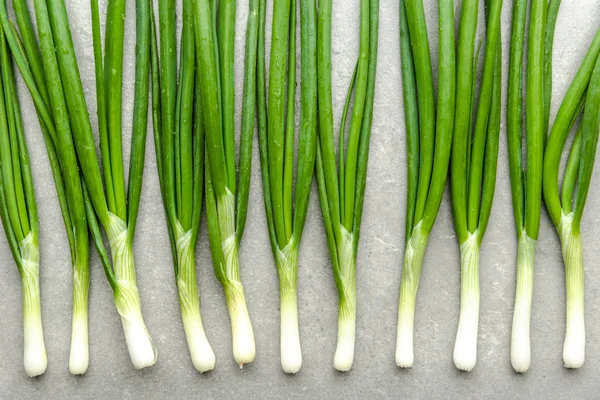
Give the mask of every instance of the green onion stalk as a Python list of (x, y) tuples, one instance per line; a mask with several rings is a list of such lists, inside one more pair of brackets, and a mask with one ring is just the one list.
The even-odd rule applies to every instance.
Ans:
[(480, 297), (479, 277), (480, 247), (490, 218), (495, 188), (500, 128), (501, 106), (501, 53), (500, 20), (503, 0), (486, 0), (487, 14), (486, 44), (480, 91), (477, 103), (475, 93), (477, 69), (477, 60), (474, 56), (475, 52), (475, 37), (478, 15), (478, 0), (468, 0), (462, 4), (458, 41), (457, 90), (456, 109), (452, 152), (451, 173), (452, 201), (455, 227), (460, 246), (461, 260), (461, 299), (460, 316), (454, 351), (454, 364), (460, 370), (470, 371), (475, 367), (477, 356), (477, 345)]
[(34, 31), (26, 0), (15, 0), (13, 6), (19, 31), (10, 23), (4, 1), (0, 3), (0, 19), (7, 36), (8, 42), (15, 56), (16, 63), (32, 95), (40, 122), (68, 238), (73, 266), (73, 311), (71, 349), (69, 363), (71, 374), (82, 374), (86, 372), (89, 362), (88, 335), (89, 252), (89, 237), (83, 191), (83, 186), (71, 133), (71, 128), (57, 64), (54, 44), (46, 2), (38, 1), (34, 2), (39, 42)]
[[(514, 217), (518, 241), (517, 256), (515, 305), (513, 317), (511, 348), (511, 363), (516, 372), (524, 372), (528, 370), (531, 362), (530, 345), (530, 319), (533, 288), (534, 267), (541, 212), (544, 147), (546, 140), (551, 99), (551, 63), (554, 29), (560, 1), (518, 0), (513, 3), (513, 11), (508, 86), (507, 113), (507, 130), (510, 176)], [(529, 34), (526, 36), (528, 3), (530, 3)], [(528, 36), (527, 61), (525, 64), (525, 40)], [(525, 96), (523, 92), (523, 77), (526, 73)], [(526, 128), (525, 138), (523, 138), (524, 119)]]
[[(338, 321), (338, 341), (333, 365), (339, 371), (350, 371), (354, 358), (356, 314), (356, 260), (358, 249), (366, 183), (375, 90), (378, 43), (379, 0), (360, 0), (360, 41), (358, 62), (348, 92), (339, 135), (339, 169), (337, 163), (334, 139), (332, 93), (331, 43), (332, 21), (332, 0), (319, 1), (317, 17), (317, 60), (318, 81), (317, 86), (319, 125), (319, 139), (317, 143), (317, 176), (322, 213), (339, 300)], [(349, 129), (346, 133), (346, 119), (350, 115)]]
[(43, 374), (47, 367), (47, 356), (44, 341), (41, 311), (39, 273), (40, 269), (39, 234), (39, 227), (34, 188), (20, 107), (16, 87), (12, 64), (12, 56), (7, 44), (4, 30), (0, 28), (0, 217), (9, 245), (21, 278), (24, 338), (24, 366), (27, 374), (32, 377)]
[[(258, 56), (258, 106), (259, 136), (262, 176), (269, 235), (279, 277), (281, 310), (281, 364), (285, 373), (298, 373), (302, 364), (302, 359), (298, 321), (297, 300), (298, 250), (306, 218), (316, 158), (317, 126), (316, 4), (314, 0), (300, 1), (301, 23), (301, 101), (299, 142), (297, 152), (295, 146), (296, 54), (297, 5), (296, 0), (274, 1), (273, 23), (269, 72), (268, 105), (265, 81), (265, 0), (255, 1), (251, 2), (254, 11), (258, 5), (260, 12), (260, 26)], [(297, 156), (296, 185), (294, 191), (294, 160)]]
[(400, 291), (396, 355), (396, 362), (399, 367), (411, 367), (414, 361), (413, 332), (417, 292), (428, 239), (439, 210), (448, 173), (454, 127), (456, 79), (454, 25), (454, 1), (442, 0), (438, 2), (439, 12), (438, 29), (440, 33), (438, 81), (438, 101), (437, 116), (434, 104), (433, 72), (424, 9), (422, 0), (401, 0), (400, 5), (400, 16), (401, 60), (407, 148), (408, 173), (405, 256)]
[(207, 217), (210, 247), (216, 276), (223, 286), (231, 320), (234, 359), (241, 367), (255, 359), (255, 341), (240, 275), (239, 262), (239, 249), (245, 226), (248, 207), (256, 101), (255, 95), (257, 76), (256, 65), (258, 46), (258, 11), (253, 0), (249, 5), (248, 29), (244, 78), (244, 91), (239, 159), (236, 166), (235, 123), (234, 40), (236, 12), (236, 0), (213, 1), (205, 0), (193, 0), (193, 9), (200, 104), (200, 111), (204, 122), (206, 151), (205, 178)]
[[(161, 2), (159, 6), (160, 52), (154, 32), (152, 36), (152, 77), (154, 134), (158, 172), (170, 239), (182, 319), (193, 364), (200, 373), (215, 369), (215, 355), (205, 333), (201, 319), (195, 261), (196, 247), (201, 219), (202, 198), (204, 189), (204, 166), (205, 162), (204, 131), (201, 112), (195, 52), (195, 39), (192, 0), (183, 0), (183, 21), (180, 45), (180, 68), (177, 72), (177, 41), (175, 0)], [(154, 17), (152, 21), (154, 31)]]
[[(600, 31), (599, 29), (560, 107), (549, 136), (544, 158), (543, 192), (546, 206), (560, 238), (565, 269), (566, 287), (566, 333), (563, 350), (563, 361), (566, 368), (579, 368), (583, 365), (585, 358), (584, 287), (584, 272), (583, 245), (580, 226), (592, 176), (600, 128)], [(566, 141), (581, 113), (583, 117), (576, 133), (569, 152), (567, 165), (559, 193), (559, 169), (561, 157), (565, 149)]]

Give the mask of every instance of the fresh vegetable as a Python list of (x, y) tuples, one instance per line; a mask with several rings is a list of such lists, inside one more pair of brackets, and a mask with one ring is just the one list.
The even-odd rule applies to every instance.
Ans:
[[(583, 365), (585, 358), (584, 289), (584, 273), (583, 246), (580, 227), (592, 177), (600, 127), (600, 31), (599, 29), (561, 105), (551, 130), (544, 156), (543, 193), (548, 212), (560, 238), (565, 269), (566, 287), (566, 334), (563, 351), (563, 360), (566, 368), (578, 368)], [(559, 192), (559, 172), (560, 162), (568, 137), (580, 114), (584, 114), (570, 149), (567, 166), (562, 183), (561, 191)]]
[[(296, 0), (274, 1), (273, 22), (269, 72), (268, 103), (265, 88), (265, 69), (264, 0), (250, 2), (252, 6), (260, 3), (260, 31), (258, 71), (258, 102), (259, 138), (264, 192), (269, 234), (280, 282), (281, 320), (281, 361), (283, 370), (287, 373), (297, 373), (301, 368), (302, 358), (298, 324), (297, 297), (298, 251), (306, 217), (316, 158), (317, 124), (316, 13), (316, 2), (312, 0), (301, 1), (301, 102), (299, 143), (296, 151), (295, 138), (296, 60)], [(294, 162), (295, 157), (299, 161), (294, 175)], [(296, 175), (296, 189), (292, 181)], [(285, 91), (287, 82), (287, 102)]]
[[(351, 369), (354, 357), (356, 313), (356, 263), (366, 182), (375, 88), (378, 42), (379, 0), (360, 0), (360, 40), (359, 55), (355, 73), (349, 89), (339, 136), (339, 170), (337, 166), (334, 138), (332, 96), (331, 41), (332, 21), (332, 0), (323, 0), (318, 3), (317, 24), (317, 61), (318, 81), (317, 86), (319, 121), (319, 140), (317, 144), (317, 177), (321, 207), (333, 270), (339, 297), (338, 326), (338, 342), (333, 366), (340, 371), (347, 371)], [(350, 125), (346, 134), (346, 118), (351, 112)]]
[[(440, 0), (438, 28), (440, 33), (438, 83), (437, 128), (434, 101), (433, 75), (423, 0), (402, 0), (400, 4), (401, 34), (401, 59), (404, 103), (407, 137), (408, 177), (406, 231), (406, 245), (400, 293), (396, 355), (397, 366), (405, 368), (411, 367), (414, 361), (413, 344), (413, 331), (416, 299), (422, 266), (429, 235), (433, 227), (441, 203), (448, 172), (454, 127), (456, 79), (454, 25), (454, 2), (450, 0)], [(470, 86), (467, 93), (472, 92)]]
[(89, 362), (88, 337), (89, 250), (89, 240), (82, 182), (80, 175), (62, 86), (60, 80), (47, 8), (44, 1), (35, 1), (35, 7), (38, 31), (40, 35), (40, 49), (25, 0), (14, 0), (13, 4), (19, 32), (16, 31), (9, 21), (4, 1), (0, 3), (0, 19), (17, 64), (34, 100), (47, 150), (70, 247), (73, 266), (73, 312), (71, 350), (69, 362), (70, 371), (74, 374), (82, 374), (86, 372)]
[(6, 41), (4, 30), (0, 28), (0, 218), (13, 256), (17, 265), (21, 279), (22, 293), (24, 340), (24, 366), (27, 374), (32, 377), (43, 374), (48, 366), (42, 326), (39, 275), (40, 270), (39, 233), (37, 210), (34, 188), (19, 101), (17, 95), (12, 63), (12, 57)]
[(477, 77), (477, 61), (474, 56), (475, 48), (475, 37), (478, 15), (478, 0), (467, 0), (462, 5), (458, 42), (457, 83), (457, 95), (451, 168), (452, 201), (455, 226), (460, 247), (461, 259), (461, 302), (460, 317), (454, 351), (454, 363), (459, 370), (471, 371), (476, 364), (480, 293), (479, 278), (480, 247), (489, 221), (495, 189), (501, 110), (501, 56), (500, 19), (502, 7), (502, 0), (489, 0), (485, 2), (488, 9), (484, 62), (479, 96), (474, 96)]
[[(548, 6), (547, 1), (537, 0), (518, 0), (513, 3), (513, 13), (508, 88), (507, 113), (507, 126), (509, 161), (513, 206), (518, 242), (516, 292), (512, 331), (511, 350), (511, 362), (516, 372), (526, 372), (530, 365), (530, 317), (533, 287), (533, 279), (536, 244), (539, 230), (540, 220), (544, 147), (546, 139), (549, 114), (551, 84), (551, 54), (554, 25), (560, 1), (552, 0)], [(528, 2), (530, 7), (525, 96), (523, 90), (524, 47)], [(526, 140), (523, 144), (523, 118), (526, 122)]]
[[(253, 34), (247, 35), (245, 76), (244, 81), (245, 90), (242, 114), (242, 127), (239, 160), (237, 164), (238, 175), (236, 183), (236, 162), (234, 108), (234, 42), (236, 7), (236, 0), (222, 0), (217, 2), (206, 0), (193, 0), (193, 14), (195, 31), (200, 109), (204, 124), (206, 144), (206, 201), (209, 238), (214, 267), (217, 278), (223, 286), (231, 320), (234, 358), (240, 366), (253, 361), (255, 356), (254, 336), (240, 275), (238, 250), (242, 239), (247, 214), (252, 155), (252, 146), (255, 112), (256, 58), (258, 21), (256, 12), (249, 12), (248, 30)], [(251, 10), (256, 11), (256, 3), (251, 1)]]
[(193, 364), (200, 373), (215, 369), (215, 356), (205, 334), (201, 318), (195, 262), (196, 246), (201, 219), (202, 198), (204, 187), (204, 165), (205, 161), (204, 132), (200, 104), (198, 80), (196, 72), (195, 41), (192, 0), (184, 0), (182, 5), (183, 19), (180, 46), (180, 68), (177, 72), (177, 50), (176, 9), (174, 0), (166, 0), (159, 3), (160, 55), (154, 31), (152, 37), (152, 72), (154, 136), (158, 171), (173, 257), (175, 274), (183, 323), (189, 349)]
[[(84, 206), (89, 228), (114, 294), (115, 303), (120, 313), (131, 358), (136, 369), (151, 366), (156, 360), (156, 353), (142, 316), (140, 300), (136, 282), (132, 248), (133, 237), (139, 204), (144, 157), (148, 105), (150, 46), (150, 1), (142, 0), (137, 1), (137, 48), (134, 116), (128, 194), (125, 188), (121, 149), (121, 114), (125, 1), (110, 0), (107, 17), (107, 48), (104, 68), (102, 57), (98, 3), (91, 1), (97, 85), (100, 143), (106, 188), (105, 192), (98, 163), (95, 144), (69, 25), (68, 17), (64, 0), (37, 0), (34, 2), (43, 70), (31, 49), (29, 63), (34, 66), (33, 73), (14, 33), (9, 41), (12, 51), (19, 55), (16, 62), (31, 93), (38, 112), (55, 145), (63, 172), (69, 206)], [(71, 358), (70, 365), (72, 373), (83, 373), (87, 367), (87, 327), (77, 316), (85, 314), (81, 310), (74, 318), (74, 324), (79, 323), (79, 335), (85, 338), (85, 343), (74, 343), (75, 348), (81, 346), (82, 354)], [(74, 308), (83, 306), (87, 309), (87, 275), (82, 275), (85, 290), (78, 293), (82, 298), (75, 297)], [(112, 255), (112, 268), (102, 241), (98, 220), (107, 233)], [(74, 192), (73, 186), (77, 186), (77, 159), (84, 180), (80, 182), (84, 195), (72, 202), (79, 194)], [(4, 31), (11, 30), (5, 7), (0, 14)], [(49, 102), (44, 97), (44, 83), (39, 77), (42, 69), (46, 75)], [(26, 30), (24, 36), (31, 40), (30, 47), (34, 47), (34, 33)], [(80, 223), (81, 212), (72, 213), (73, 225)], [(64, 215), (64, 191), (57, 185)], [(80, 271), (75, 271), (76, 285), (79, 272), (87, 273), (82, 266)], [(76, 228), (74, 234), (84, 234)]]

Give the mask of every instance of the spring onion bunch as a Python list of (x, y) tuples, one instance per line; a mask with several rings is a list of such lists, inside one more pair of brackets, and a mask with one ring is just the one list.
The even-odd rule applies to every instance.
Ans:
[(434, 104), (433, 72), (423, 4), (422, 0), (400, 1), (401, 37), (401, 57), (404, 103), (407, 137), (408, 179), (405, 257), (400, 292), (396, 356), (396, 362), (399, 367), (411, 367), (414, 361), (413, 344), (413, 330), (417, 291), (428, 239), (440, 207), (448, 172), (454, 126), (456, 77), (454, 27), (454, 2), (450, 0), (440, 0), (438, 28), (440, 32), (438, 82), (438, 99), (437, 116)]
[[(108, 44), (104, 70), (101, 50), (98, 2), (91, 1), (92, 9), (98, 104), (100, 143), (106, 187), (105, 193), (90, 121), (69, 26), (69, 22), (64, 0), (36, 0), (34, 3), (42, 64), (31, 50), (29, 60), (33, 73), (15, 35), (9, 40), (13, 52), (18, 52), (17, 63), (43, 122), (56, 149), (65, 182), (69, 211), (74, 207), (84, 206), (89, 228), (114, 294), (114, 300), (121, 317), (132, 362), (137, 369), (152, 365), (156, 359), (156, 353), (142, 317), (140, 300), (136, 282), (132, 248), (133, 237), (139, 204), (144, 158), (149, 86), (150, 4), (147, 0), (138, 1), (138, 17), (135, 106), (128, 194), (126, 194), (121, 149), (121, 113), (125, 1), (109, 1), (106, 38)], [(74, 326), (78, 321), (81, 338), (85, 337), (85, 342), (72, 344), (80, 347), (81, 355), (71, 356), (70, 365), (72, 373), (83, 373), (87, 367), (87, 322), (80, 321), (74, 313)], [(108, 235), (112, 255), (112, 268), (102, 241), (98, 220)], [(74, 301), (74, 310), (85, 307), (87, 314), (87, 285)], [(75, 235), (87, 234), (87, 230), (80, 230), (81, 214), (79, 210), (71, 215)], [(21, 26), (22, 35), (32, 41), (31, 47), (36, 46), (32, 26), (25, 23)], [(5, 31), (10, 26), (4, 9), (0, 14)], [(64, 192), (57, 186), (65, 220)], [(47, 86), (38, 76), (41, 70), (46, 74)], [(73, 192), (76, 185), (81, 185), (83, 196)], [(89, 281), (88, 272), (81, 268), (84, 282)], [(77, 159), (83, 180), (78, 179)], [(75, 270), (75, 284), (79, 276)]]
[(179, 73), (177, 69), (177, 41), (175, 0), (165, 1), (159, 3), (160, 33), (160, 61), (158, 45), (153, 34), (152, 54), (153, 106), (154, 133), (158, 172), (173, 256), (175, 274), (183, 323), (193, 364), (199, 372), (211, 371), (215, 365), (215, 356), (205, 334), (200, 313), (195, 261), (196, 247), (201, 217), (202, 198), (204, 189), (204, 165), (205, 161), (204, 132), (201, 112), (195, 52), (195, 39), (192, 0), (183, 0), (183, 21), (180, 45), (181, 50)]
[(5, 38), (4, 30), (0, 28), (0, 218), (13, 256), (21, 276), (24, 335), (24, 366), (27, 374), (33, 377), (45, 373), (47, 365), (47, 358), (43, 335), (40, 298), (39, 271), (40, 257), (38, 240), (39, 232), (37, 209), (33, 183), (20, 108), (12, 66), (12, 57)]
[[(539, 230), (542, 193), (542, 183), (544, 148), (546, 140), (551, 96), (551, 67), (552, 45), (556, 16), (560, 4), (560, 0), (552, 0), (549, 4), (544, 0), (518, 0), (513, 3), (513, 18), (511, 38), (507, 110), (507, 129), (510, 175), (514, 216), (518, 241), (517, 268), (515, 307), (513, 318), (511, 348), (511, 363), (516, 372), (524, 372), (529, 369), (531, 357), (530, 352), (530, 317), (533, 287), (533, 280), (536, 244)], [(527, 63), (524, 63), (524, 47), (528, 2), (530, 5)], [(523, 74), (524, 64), (526, 64), (526, 88), (523, 96)], [(526, 137), (523, 141), (523, 120), (525, 120)]]
[[(317, 175), (320, 201), (331, 260), (339, 298), (338, 325), (338, 340), (334, 363), (336, 370), (347, 371), (351, 369), (354, 356), (356, 312), (356, 263), (365, 192), (375, 89), (378, 42), (379, 0), (360, 0), (360, 39), (359, 56), (355, 73), (349, 88), (339, 135), (339, 169), (337, 165), (334, 136), (332, 97), (331, 41), (332, 23), (332, 0), (319, 1), (317, 19), (317, 38), (318, 82), (317, 86), (319, 121), (319, 140), (317, 146)], [(349, 130), (346, 134), (346, 119), (351, 113)]]
[(235, 114), (234, 59), (234, 42), (236, 7), (236, 0), (222, 0), (217, 2), (206, 0), (193, 0), (193, 10), (200, 105), (205, 131), (206, 159), (205, 166), (207, 220), (211, 252), (216, 275), (224, 289), (231, 321), (234, 358), (240, 366), (253, 361), (255, 356), (254, 334), (248, 312), (239, 269), (239, 256), (238, 252), (246, 222), (250, 181), (255, 111), (256, 70), (258, 18), (256, 2), (251, 0), (247, 37), (241, 136), (237, 178), (236, 182)]
[(0, 19), (16, 62), (34, 100), (47, 150), (70, 247), (73, 266), (73, 311), (71, 349), (69, 363), (71, 374), (83, 374), (87, 370), (89, 362), (88, 337), (89, 250), (89, 238), (84, 197), (83, 179), (80, 175), (63, 89), (60, 80), (48, 10), (45, 1), (34, 2), (37, 27), (40, 39), (39, 45), (25, 0), (14, 0), (13, 5), (19, 32), (10, 24), (4, 1), (0, 3)]
[(478, 14), (478, 0), (469, 0), (462, 3), (458, 43), (457, 82), (457, 93), (463, 94), (456, 97), (456, 112), (452, 153), (451, 172), (452, 201), (455, 227), (460, 246), (461, 260), (461, 302), (460, 317), (454, 351), (454, 363), (459, 370), (471, 371), (476, 364), (480, 293), (479, 276), (480, 247), (488, 224), (494, 196), (499, 142), (501, 106), (501, 59), (500, 18), (503, 0), (486, 0), (488, 11), (484, 62), (481, 81), (480, 93), (476, 102), (475, 92), (477, 69), (477, 61), (475, 57), (475, 38)]
[[(549, 214), (560, 238), (566, 278), (566, 334), (563, 350), (563, 361), (566, 368), (578, 368), (583, 365), (585, 358), (584, 289), (584, 275), (583, 246), (580, 227), (593, 171), (600, 126), (600, 31), (599, 29), (561, 105), (551, 130), (544, 156), (543, 193)], [(560, 192), (558, 183), (560, 162), (568, 137), (580, 114), (584, 115), (571, 146)]]
[(296, 15), (297, 11), (296, 0), (274, 1), (272, 39), (269, 71), (268, 100), (265, 91), (265, 39), (264, 35), (265, 1), (260, 0), (260, 31), (258, 77), (259, 138), (265, 203), (271, 244), (279, 277), (281, 309), (281, 361), (283, 370), (287, 373), (297, 373), (301, 368), (302, 358), (298, 324), (297, 299), (298, 251), (306, 217), (316, 158), (317, 124), (316, 4), (314, 0), (301, 1), (301, 98), (300, 133), (297, 154), (296, 186), (294, 191), (295, 125), (296, 72)]

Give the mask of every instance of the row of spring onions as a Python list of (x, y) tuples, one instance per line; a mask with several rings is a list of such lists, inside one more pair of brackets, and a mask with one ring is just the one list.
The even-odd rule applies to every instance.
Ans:
[(185, 0), (182, 5), (183, 23), (180, 44), (180, 69), (177, 73), (177, 41), (175, 1), (162, 1), (159, 5), (160, 55), (154, 31), (152, 37), (152, 74), (154, 135), (158, 172), (173, 258), (175, 276), (184, 328), (193, 365), (200, 372), (211, 371), (215, 365), (215, 356), (204, 331), (200, 311), (196, 273), (195, 256), (201, 217), (202, 200), (204, 188), (204, 165), (205, 161), (204, 132), (200, 104), (195, 52), (195, 39), (192, 0)]
[(34, 188), (19, 101), (17, 95), (12, 63), (12, 57), (3, 31), (0, 27), (0, 218), (13, 256), (21, 278), (22, 288), (22, 306), (24, 337), (24, 366), (27, 374), (33, 377), (44, 373), (47, 366), (47, 359), (42, 326), (39, 277), (40, 270), (39, 233), (37, 210)]
[[(332, 0), (323, 0), (318, 3), (317, 20), (317, 61), (318, 81), (317, 86), (319, 125), (319, 139), (317, 143), (317, 177), (321, 207), (332, 265), (339, 298), (338, 325), (338, 341), (333, 365), (337, 370), (346, 371), (351, 369), (354, 358), (356, 319), (356, 262), (361, 226), (366, 183), (376, 77), (378, 41), (379, 9), (379, 0), (360, 0), (360, 38), (359, 55), (354, 75), (349, 88), (339, 135), (339, 168), (335, 150), (332, 97), (331, 40), (332, 26)], [(351, 113), (349, 130), (346, 134), (346, 118)]]
[[(249, 14), (246, 60), (244, 83), (245, 90), (243, 103), (239, 158), (236, 170), (235, 126), (234, 43), (236, 8), (236, 0), (222, 0), (218, 2), (207, 0), (193, 0), (193, 19), (195, 35), (197, 79), (200, 107), (205, 133), (206, 160), (205, 164), (206, 208), (210, 247), (216, 276), (223, 286), (231, 320), (234, 358), (240, 367), (253, 361), (255, 356), (255, 341), (240, 275), (239, 262), (239, 249), (247, 217), (252, 157), (252, 144), (256, 103), (254, 93), (257, 79), (256, 62), (249, 62), (249, 59), (256, 59), (259, 46), (256, 42), (258, 26), (256, 2), (249, 2), (253, 10)], [(172, 173), (167, 170), (174, 167), (166, 164), (163, 174)]]
[[(566, 368), (578, 368), (583, 365), (585, 358), (584, 285), (584, 273), (583, 244), (581, 234), (581, 223), (592, 176), (600, 128), (600, 31), (599, 29), (578, 71), (565, 96), (551, 129), (544, 155), (543, 192), (547, 210), (560, 238), (565, 269), (566, 287), (566, 333), (563, 350), (563, 361)], [(559, 190), (559, 172), (560, 162), (569, 135), (581, 114), (582, 118), (571, 145), (560, 191)]]
[[(104, 187), (97, 157), (93, 134), (69, 26), (69, 21), (64, 0), (38, 0), (34, 2), (37, 30), (37, 39), (27, 12), (26, 2), (18, 0), (14, 3), (23, 42), (28, 44), (21, 47), (17, 33), (11, 30), (9, 43), (20, 71), (31, 93), (37, 110), (43, 123), (47, 146), (73, 254), (74, 274), (73, 334), (70, 367), (72, 373), (79, 374), (86, 372), (88, 361), (87, 320), (87, 300), (89, 280), (89, 250), (83, 238), (90, 231), (114, 294), (115, 303), (120, 314), (131, 359), (136, 369), (151, 366), (156, 360), (156, 352), (141, 313), (141, 304), (136, 282), (132, 247), (141, 191), (149, 95), (150, 35), (150, 0), (137, 1), (137, 41), (134, 119), (128, 189), (126, 194), (122, 157), (121, 114), (125, 1), (111, 0), (108, 5), (105, 55), (103, 60), (100, 27), (100, 15), (97, 1), (91, 1), (98, 107), (100, 146), (106, 191)], [(112, 267), (104, 246), (98, 220), (103, 227), (109, 240), (112, 257)], [(5, 32), (11, 29), (6, 9), (3, 3), (0, 14)], [(41, 56), (36, 53), (38, 44)], [(81, 225), (87, 219), (87, 227)]]
[[(396, 356), (396, 365), (404, 368), (411, 367), (414, 361), (413, 340), (413, 331), (417, 292), (427, 243), (440, 206), (448, 173), (454, 128), (456, 95), (456, 78), (454, 26), (454, 2), (450, 0), (439, 0), (438, 30), (440, 34), (439, 51), (437, 127), (434, 100), (433, 75), (423, 0), (400, 1), (401, 39), (401, 56), (403, 91), (407, 137), (408, 180), (407, 191), (406, 245), (400, 292)], [(466, 92), (471, 93), (470, 84)], [(470, 63), (468, 69), (473, 69)]]
[[(281, 335), (281, 364), (285, 373), (298, 373), (302, 364), (302, 359), (298, 321), (297, 299), (298, 251), (305, 223), (316, 160), (317, 126), (316, 0), (309, 0), (300, 2), (301, 26), (301, 98), (300, 131), (297, 151), (295, 130), (297, 0), (274, 1), (269, 73), (268, 96), (265, 89), (265, 0), (255, 1), (250, 4), (260, 9), (260, 30), (258, 48), (258, 129), (264, 197), (271, 245), (279, 278), (280, 289)], [(294, 162), (297, 158), (297, 168), (294, 174)], [(294, 189), (294, 175), (297, 183)]]
[[(555, 25), (561, 0), (553, 0), (549, 2), (538, 0), (520, 0), (513, 3), (513, 17), (511, 37), (507, 108), (507, 131), (510, 175), (514, 216), (518, 242), (515, 302), (513, 318), (511, 346), (511, 363), (516, 372), (524, 372), (528, 370), (531, 362), (530, 341), (530, 326), (535, 256), (541, 213), (544, 148), (548, 129), (550, 111), (552, 84), (552, 51)], [(530, 4), (527, 62), (524, 64), (528, 4)], [(526, 64), (526, 87), (523, 95), (523, 70)], [(523, 140), (523, 125), (525, 125), (525, 140)]]
[(475, 96), (477, 61), (475, 57), (475, 37), (478, 14), (478, 0), (463, 1), (461, 13), (458, 44), (457, 85), (456, 111), (451, 166), (452, 201), (455, 227), (460, 246), (461, 262), (461, 299), (460, 316), (454, 351), (454, 363), (459, 370), (471, 371), (476, 364), (480, 293), (479, 278), (480, 247), (490, 218), (495, 188), (501, 113), (501, 52), (500, 19), (502, 7), (502, 0), (486, 0), (487, 14), (487, 23), (484, 62), (479, 96)]
[(74, 374), (82, 374), (87, 370), (89, 361), (88, 338), (89, 249), (89, 241), (82, 179), (80, 175), (63, 92), (54, 53), (54, 47), (46, 4), (40, 1), (35, 3), (37, 28), (43, 41), (38, 44), (26, 1), (17, 0), (13, 2), (19, 33), (10, 23), (5, 3), (0, 3), (0, 17), (3, 29), (7, 32), (7, 39), (21, 73), (33, 96), (46, 146), (69, 243), (73, 267), (73, 310), (71, 352), (69, 362), (70, 371)]

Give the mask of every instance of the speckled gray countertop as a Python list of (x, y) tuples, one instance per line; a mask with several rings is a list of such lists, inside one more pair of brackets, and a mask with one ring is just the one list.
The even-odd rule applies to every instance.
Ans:
[[(155, 367), (139, 372), (132, 368), (110, 289), (96, 255), (92, 261), (92, 284), (90, 296), (90, 369), (84, 377), (73, 377), (68, 372), (71, 305), (71, 272), (68, 246), (43, 143), (33, 108), (22, 84), (20, 89), (40, 213), (42, 269), (41, 273), (43, 318), (49, 365), (44, 377), (28, 379), (22, 367), (22, 328), (19, 278), (3, 234), (0, 241), (0, 398), (100, 399), (109, 398), (362, 398), (598, 398), (600, 364), (600, 286), (600, 270), (597, 263), (600, 246), (600, 162), (596, 168), (583, 227), (586, 264), (587, 361), (579, 371), (564, 370), (561, 355), (564, 330), (564, 275), (557, 234), (544, 212), (538, 248), (532, 316), (532, 368), (526, 375), (515, 374), (510, 365), (509, 348), (515, 280), (516, 243), (511, 206), (505, 134), (501, 137), (496, 197), (491, 220), (481, 253), (481, 309), (478, 364), (472, 373), (460, 373), (453, 365), (452, 354), (459, 309), (459, 257), (447, 192), (426, 255), (418, 300), (415, 330), (415, 367), (401, 371), (394, 364), (398, 291), (403, 256), (406, 164), (399, 58), (398, 0), (381, 0), (380, 54), (369, 175), (357, 274), (358, 306), (356, 358), (352, 372), (341, 374), (332, 368), (336, 337), (337, 299), (314, 185), (304, 239), (300, 248), (299, 309), (304, 365), (299, 375), (289, 377), (282, 372), (279, 359), (279, 306), (277, 277), (268, 242), (256, 146), (247, 228), (241, 249), (241, 272), (256, 336), (257, 360), (240, 371), (231, 356), (230, 329), (223, 293), (213, 274), (204, 224), (199, 242), (198, 264), (201, 305), (206, 332), (217, 356), (217, 369), (203, 376), (197, 373), (190, 362), (179, 311), (152, 140), (148, 140), (144, 185), (135, 245), (135, 254), (144, 314), (160, 355)], [(597, 0), (564, 0), (555, 35), (553, 116), (600, 22), (600, 7)], [(356, 56), (358, 0), (334, 1), (333, 67), (334, 71), (334, 106), (338, 117)], [(66, 0), (90, 111), (95, 115), (95, 108), (89, 1)], [(126, 133), (130, 130), (135, 7), (133, 0), (128, 3), (128, 23), (125, 97)], [(236, 75), (240, 94), (247, 1), (239, 1), (238, 12)], [(512, 1), (505, 1), (503, 13), (504, 64), (506, 77)], [(425, 0), (432, 45), (436, 49), (437, 1)]]

